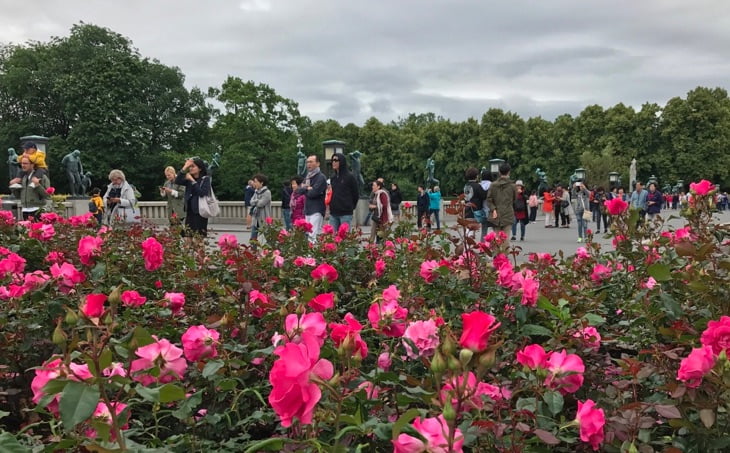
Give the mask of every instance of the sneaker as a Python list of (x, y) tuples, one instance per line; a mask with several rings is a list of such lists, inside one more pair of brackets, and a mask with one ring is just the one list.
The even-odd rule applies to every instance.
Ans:
[(583, 242), (583, 238), (578, 238), (577, 241), (578, 243), (582, 243)]
[(522, 237), (521, 236), (520, 241), (524, 241), (524, 237)]
[(516, 239), (515, 235), (514, 237), (513, 235), (510, 239), (510, 240), (515, 241)]
[(22, 187), (22, 185), (18, 183), (14, 183), (16, 184), (9, 185), (9, 189), (21, 189)]

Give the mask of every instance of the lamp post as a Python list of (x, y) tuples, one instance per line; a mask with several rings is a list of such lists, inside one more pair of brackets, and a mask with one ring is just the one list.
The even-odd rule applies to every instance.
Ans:
[(619, 173), (617, 172), (609, 172), (608, 176), (609, 180), (609, 187), (612, 191), (614, 187), (618, 187), (619, 183)]
[(655, 175), (652, 174), (649, 178), (647, 182), (647, 188), (651, 183), (655, 184), (655, 186), (658, 186), (658, 181)]
[(322, 143), (324, 154), (325, 164), (328, 170), (331, 170), (331, 160), (334, 154), (344, 154), (345, 144), (347, 144), (343, 141), (335, 140), (327, 140)]
[(574, 173), (576, 178), (576, 181), (579, 181), (583, 182), (585, 179), (586, 175), (586, 171), (584, 168), (580, 167), (580, 168), (575, 169)]
[(490, 166), (490, 172), (494, 181), (495, 180), (499, 177), (499, 168), (502, 163), (504, 163), (504, 161), (505, 160), (496, 158), (494, 159), (489, 160)]

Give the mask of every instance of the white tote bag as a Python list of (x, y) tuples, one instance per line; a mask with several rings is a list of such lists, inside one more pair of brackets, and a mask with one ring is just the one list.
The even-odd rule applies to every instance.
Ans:
[(204, 218), (208, 219), (213, 217), (217, 217), (220, 213), (219, 203), (215, 196), (211, 185), (210, 191), (210, 195), (206, 196), (200, 196), (198, 202), (199, 200), (199, 214)]

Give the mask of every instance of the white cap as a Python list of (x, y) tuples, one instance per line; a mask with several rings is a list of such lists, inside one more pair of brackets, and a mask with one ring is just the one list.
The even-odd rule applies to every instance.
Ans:
[(517, 180), (515, 184), (519, 186), (523, 186), (524, 187), (523, 181), (521, 180)]

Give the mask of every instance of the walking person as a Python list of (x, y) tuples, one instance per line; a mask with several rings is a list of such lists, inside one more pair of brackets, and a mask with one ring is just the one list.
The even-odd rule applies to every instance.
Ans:
[(255, 250), (258, 243), (258, 237), (259, 229), (266, 223), (266, 219), (271, 217), (272, 213), (271, 208), (271, 193), (267, 186), (268, 178), (264, 175), (259, 173), (254, 176), (252, 180), (254, 190), (254, 194), (251, 199), (251, 212), (252, 220), (251, 227), (250, 242)]
[(430, 230), (430, 223), (428, 219), (429, 203), (429, 197), (425, 190), (424, 185), (419, 185), (417, 189), (418, 189), (418, 193), (416, 205), (417, 209), (417, 226), (419, 230), (423, 227), (424, 219), (426, 224), (426, 225)]
[(384, 190), (382, 181), (376, 180), (371, 185), (373, 196), (373, 201), (368, 205), (372, 213), (371, 220), (373, 223), (371, 230), (371, 241), (375, 243), (380, 243), (387, 233), (388, 226), (393, 220), (393, 215), (391, 210), (389, 194), (388, 191)]
[(647, 191), (643, 190), (643, 185), (640, 181), (636, 181), (635, 186), (635, 190), (630, 194), (629, 200), (631, 208), (638, 210), (639, 214), (639, 218), (636, 225), (637, 227), (643, 224), (646, 216), (647, 210)]
[(517, 225), (520, 224), (520, 241), (524, 241), (525, 235), (526, 225), (529, 221), (528, 206), (523, 181), (519, 180), (515, 182), (516, 190), (516, 195), (514, 203), (514, 213), (515, 217), (514, 222), (512, 225), (512, 237), (510, 238), (512, 241), (516, 240), (516, 235)]
[(429, 214), (435, 216), (436, 225), (436, 229), (440, 231), (440, 219), (441, 199), (441, 195), (440, 191), (439, 186), (434, 186), (432, 191), (428, 192), (429, 200)]
[(184, 201), (184, 197), (185, 187), (181, 185), (175, 184), (175, 178), (177, 173), (174, 167), (169, 166), (165, 168), (164, 174), (166, 179), (160, 189), (160, 194), (166, 201), (166, 209), (167, 215), (170, 225), (181, 225), (185, 218)]
[(291, 211), (291, 207), (290, 203), (292, 191), (291, 182), (286, 180), (283, 184), (281, 193), (282, 201), (282, 213), (284, 224), (285, 230), (290, 231), (292, 227)]
[[(489, 216), (487, 215), (491, 212), (486, 196), (483, 203), (484, 221), (482, 222), (481, 237), (482, 239), (487, 235), (489, 227), (492, 226), (489, 220)], [(480, 179), (481, 177), (480, 185), (487, 193), (491, 185), (491, 175), (489, 171), (484, 167), (481, 172)]]
[(538, 209), (539, 205), (539, 199), (535, 190), (533, 190), (530, 195), (528, 199), (529, 217), (529, 223), (535, 223)]
[(594, 194), (594, 199), (598, 206), (598, 212), (596, 232), (600, 232), (602, 223), (603, 223), (603, 232), (606, 233), (609, 226), (609, 217), (605, 205), (606, 200), (607, 202), (607, 195), (604, 188), (602, 186), (598, 186)]
[(299, 176), (295, 176), (290, 180), (291, 192), (289, 203), (291, 214), (291, 222), (293, 226), (297, 220), (305, 220), (304, 207), (306, 198), (302, 192), (301, 194), (298, 190), (303, 181), (303, 178)]
[(400, 217), (400, 207), (403, 200), (402, 194), (397, 183), (392, 183), (389, 193), (390, 200), (391, 210), (393, 214), (393, 221), (399, 221)]
[(333, 173), (330, 179), (331, 191), (331, 196), (329, 206), (330, 217), (328, 222), (337, 232), (342, 224), (348, 224), (348, 229), (352, 228), (353, 214), (359, 198), (359, 189), (356, 177), (353, 173), (348, 170), (345, 154), (337, 153), (332, 156), (331, 161)]
[[(485, 215), (483, 209), (484, 200), (486, 199), (487, 193), (478, 181), (479, 172), (475, 167), (471, 167), (466, 170), (465, 175), (467, 181), (464, 187), (464, 200), (465, 204), (464, 213), (464, 218), (471, 220), (479, 224), (479, 229), (481, 232), (481, 226), (485, 220)], [(469, 229), (467, 233), (470, 237), (474, 237), (474, 230)], [(483, 236), (478, 239), (482, 240)]]
[(560, 204), (561, 208), (560, 212), (561, 222), (561, 227), (566, 228), (570, 228), (571, 219), (575, 214), (570, 201), (570, 194), (569, 190), (562, 190)]
[(184, 206), (185, 206), (185, 228), (182, 235), (189, 236), (207, 236), (207, 231), (208, 219), (201, 216), (199, 210), (199, 200), (201, 196), (205, 197), (210, 195), (212, 190), (212, 180), (207, 174), (207, 168), (205, 162), (198, 157), (187, 159), (183, 167), (176, 177), (175, 183), (179, 185), (185, 186)]
[(663, 195), (656, 189), (656, 185), (653, 182), (648, 185), (647, 202), (647, 213), (649, 220), (653, 220), (661, 211), (663, 200)]
[(248, 231), (251, 227), (252, 220), (251, 213), (251, 199), (255, 191), (252, 180), (248, 180), (246, 188), (244, 190), (244, 205), (246, 213), (246, 228)]
[(509, 178), (511, 169), (509, 163), (503, 162), (499, 167), (499, 178), (491, 184), (487, 197), (489, 205), (492, 209), (491, 213), (489, 217), (495, 232), (502, 232), (505, 236), (505, 240), (502, 244), (502, 251), (506, 251), (509, 246), (509, 234), (515, 218), (514, 207), (517, 191), (515, 185)]
[(555, 216), (554, 207), (555, 197), (551, 191), (545, 191), (543, 194), (543, 204), (542, 208), (545, 215), (545, 228), (553, 228), (553, 221)]
[[(567, 209), (567, 202), (564, 206), (563, 201), (563, 193), (564, 191), (561, 184), (557, 184), (554, 189), (552, 193), (554, 200), (554, 228), (565, 227), (564, 218), (561, 214), (564, 208)], [(562, 219), (563, 223), (559, 223)]]
[(592, 214), (590, 211), (590, 196), (589, 192), (583, 183), (579, 181), (575, 183), (573, 197), (575, 204), (574, 210), (578, 229), (578, 237), (577, 242), (584, 242), (588, 226), (588, 222), (587, 218), (591, 218)]
[(307, 173), (305, 178), (298, 191), (306, 196), (305, 209), (305, 220), (312, 225), (312, 230), (309, 236), (309, 241), (314, 243), (321, 232), (326, 211), (325, 196), (326, 198), (327, 182), (325, 176), (321, 173), (320, 166), (321, 164), (317, 155), (310, 155), (306, 160)]

